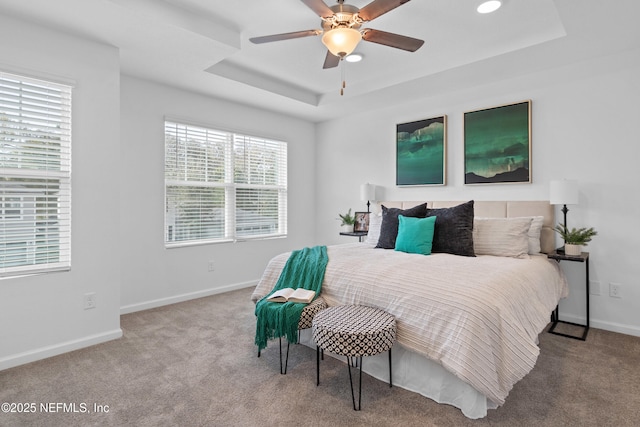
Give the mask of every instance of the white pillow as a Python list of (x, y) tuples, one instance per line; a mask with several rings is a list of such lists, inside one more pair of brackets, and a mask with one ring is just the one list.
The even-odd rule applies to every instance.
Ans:
[(523, 217), (521, 218), (474, 218), (474, 227), (473, 231), (474, 249), (476, 255), (488, 255), (521, 258), (528, 258), (529, 244), (529, 240), (528, 233), (533, 219), (529, 217)]
[(531, 225), (529, 229), (528, 236), (528, 253), (531, 255), (539, 254), (541, 251), (541, 243), (540, 238), (543, 225), (544, 217), (542, 216), (529, 217), (532, 219)]
[(380, 236), (382, 220), (382, 216), (381, 213), (370, 213), (368, 233), (364, 243), (368, 243), (372, 244), (377, 245)]

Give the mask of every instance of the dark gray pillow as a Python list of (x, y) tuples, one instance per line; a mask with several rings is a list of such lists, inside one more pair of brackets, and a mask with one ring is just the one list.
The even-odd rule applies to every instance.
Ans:
[(396, 208), (388, 208), (382, 205), (382, 219), (380, 235), (376, 248), (390, 249), (394, 249), (399, 225), (398, 215), (402, 215), (406, 217), (410, 217), (425, 218), (427, 213), (427, 203), (426, 203), (407, 209), (403, 210)]
[(474, 200), (449, 208), (427, 209), (427, 217), (433, 216), (437, 217), (435, 227), (432, 250), (432, 254), (438, 252), (464, 256), (475, 256), (473, 242)]

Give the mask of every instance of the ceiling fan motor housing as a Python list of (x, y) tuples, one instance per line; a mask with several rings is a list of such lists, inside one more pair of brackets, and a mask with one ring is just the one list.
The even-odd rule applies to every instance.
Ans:
[(360, 28), (363, 22), (357, 15), (359, 8), (346, 4), (339, 4), (329, 7), (334, 13), (332, 17), (322, 19), (321, 23), (323, 30), (326, 31), (336, 28), (343, 27), (356, 29)]

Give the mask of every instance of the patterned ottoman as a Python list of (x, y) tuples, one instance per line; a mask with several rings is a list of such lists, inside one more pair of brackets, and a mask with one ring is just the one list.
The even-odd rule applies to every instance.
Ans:
[(310, 303), (303, 309), (298, 326), (298, 330), (301, 330), (311, 328), (313, 320), (317, 313), (327, 308), (327, 305), (324, 299), (319, 295), (315, 300)]
[[(298, 325), (298, 331), (305, 329), (311, 328), (313, 320), (316, 314), (322, 310), (326, 309), (327, 305), (324, 299), (320, 296), (319, 296), (303, 309)], [(282, 355), (281, 336), (279, 339), (280, 363), (280, 373), (284, 375), (287, 371), (289, 348), (289, 342), (287, 342), (287, 349), (285, 362), (283, 368)], [(258, 351), (258, 357), (260, 357), (260, 351)], [(298, 334), (298, 341), (299, 339), (299, 332)]]
[[(391, 350), (396, 338), (396, 324), (394, 316), (382, 310), (371, 307), (358, 305), (342, 305), (328, 308), (317, 314), (313, 320), (313, 338), (317, 345), (317, 385), (319, 385), (320, 350), (327, 351), (336, 354), (346, 356), (349, 373), (354, 410), (361, 410), (362, 356), (370, 356), (387, 351), (389, 352), (389, 385), (392, 386), (391, 373)], [(356, 408), (351, 372), (351, 358), (356, 358), (360, 368), (359, 392), (358, 407)]]

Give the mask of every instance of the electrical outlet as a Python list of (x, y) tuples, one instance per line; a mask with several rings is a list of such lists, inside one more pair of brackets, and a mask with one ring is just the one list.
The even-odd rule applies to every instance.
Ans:
[(592, 295), (596, 296), (600, 296), (601, 294), (601, 283), (598, 281), (590, 281), (589, 286), (591, 296)]
[(208, 266), (208, 270), (209, 272), (213, 272), (215, 270), (215, 266), (214, 261), (209, 261)]
[(612, 297), (616, 298), (620, 298), (622, 297), (621, 292), (622, 285), (614, 283), (609, 283), (609, 296)]
[(86, 310), (96, 308), (96, 294), (94, 293), (86, 293), (84, 296), (84, 309)]

